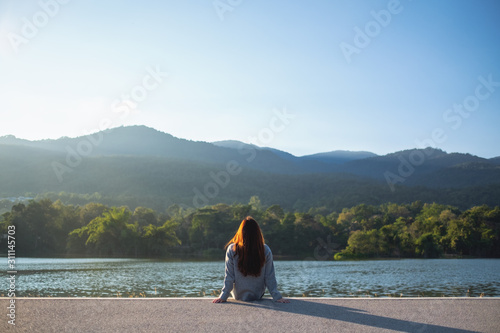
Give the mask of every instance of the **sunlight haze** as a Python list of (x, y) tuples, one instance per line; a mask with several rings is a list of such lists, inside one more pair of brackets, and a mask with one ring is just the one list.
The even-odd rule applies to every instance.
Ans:
[[(200, 1), (60, 1), (52, 0), (26, 1), (0, 0), (0, 136), (9, 135), (31, 140), (79, 136), (108, 127), (127, 125), (145, 125), (181, 138), (203, 141), (236, 140), (284, 150), (298, 156), (336, 150), (368, 151), (383, 154), (431, 145), (449, 152), (462, 152), (489, 158), (500, 155), (500, 61), (500, 4), (496, 1), (408, 1)], [(278, 124), (274, 118), (281, 111), (290, 115), (286, 122)], [(273, 137), (259, 140), (266, 128), (273, 131)]]

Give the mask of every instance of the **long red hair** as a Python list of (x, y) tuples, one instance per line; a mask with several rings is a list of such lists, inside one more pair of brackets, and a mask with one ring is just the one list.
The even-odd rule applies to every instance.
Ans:
[(234, 245), (233, 249), (238, 255), (238, 270), (245, 276), (250, 275), (255, 276), (259, 276), (263, 267), (265, 262), (264, 237), (258, 224), (251, 216), (247, 216), (241, 223), (238, 230), (232, 239), (227, 243), (226, 247), (233, 243)]

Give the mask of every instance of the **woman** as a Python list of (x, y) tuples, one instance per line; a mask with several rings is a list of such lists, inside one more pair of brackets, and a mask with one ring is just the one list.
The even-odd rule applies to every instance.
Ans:
[(274, 301), (281, 303), (289, 303), (289, 300), (283, 299), (277, 288), (272, 255), (270, 248), (264, 243), (264, 239), (260, 228), (258, 224), (252, 217), (249, 216), (242, 221), (238, 230), (233, 238), (228, 242), (227, 247), (225, 263), (225, 272), (224, 285), (222, 289), (220, 297), (214, 300), (213, 303), (220, 303), (225, 302), (231, 293), (236, 300), (250, 301), (261, 299), (267, 287)]

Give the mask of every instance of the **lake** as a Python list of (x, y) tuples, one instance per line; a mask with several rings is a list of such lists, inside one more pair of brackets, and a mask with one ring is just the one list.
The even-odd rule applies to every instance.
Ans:
[[(430, 260), (404, 259), (399, 260), (345, 261), (275, 261), (275, 266), (279, 289), (285, 297), (400, 297), (471, 296), (500, 297), (500, 259), (438, 259)], [(16, 296), (91, 297), (200, 297), (218, 296), (223, 284), (224, 270), (224, 262), (174, 262), (144, 259), (96, 259), (82, 258), (76, 259), (16, 258)], [(4, 287), (0, 294), (7, 296), (7, 284), (3, 282)], [(6, 267), (7, 259), (3, 258)]]

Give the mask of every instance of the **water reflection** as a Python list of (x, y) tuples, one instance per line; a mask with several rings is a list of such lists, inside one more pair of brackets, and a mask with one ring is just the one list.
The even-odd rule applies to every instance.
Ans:
[[(486, 297), (500, 296), (500, 259), (485, 260), (481, 259), (463, 260), (391, 260), (344, 262), (320, 261), (275, 261), (278, 283), (283, 295), (290, 297), (405, 297), (466, 296), (477, 297), (482, 295)], [(223, 282), (224, 262), (168, 262), (156, 260), (134, 259), (60, 259), (20, 258), (17, 262), (18, 271), (17, 280), (17, 296), (92, 297), (189, 297), (218, 296)]]

